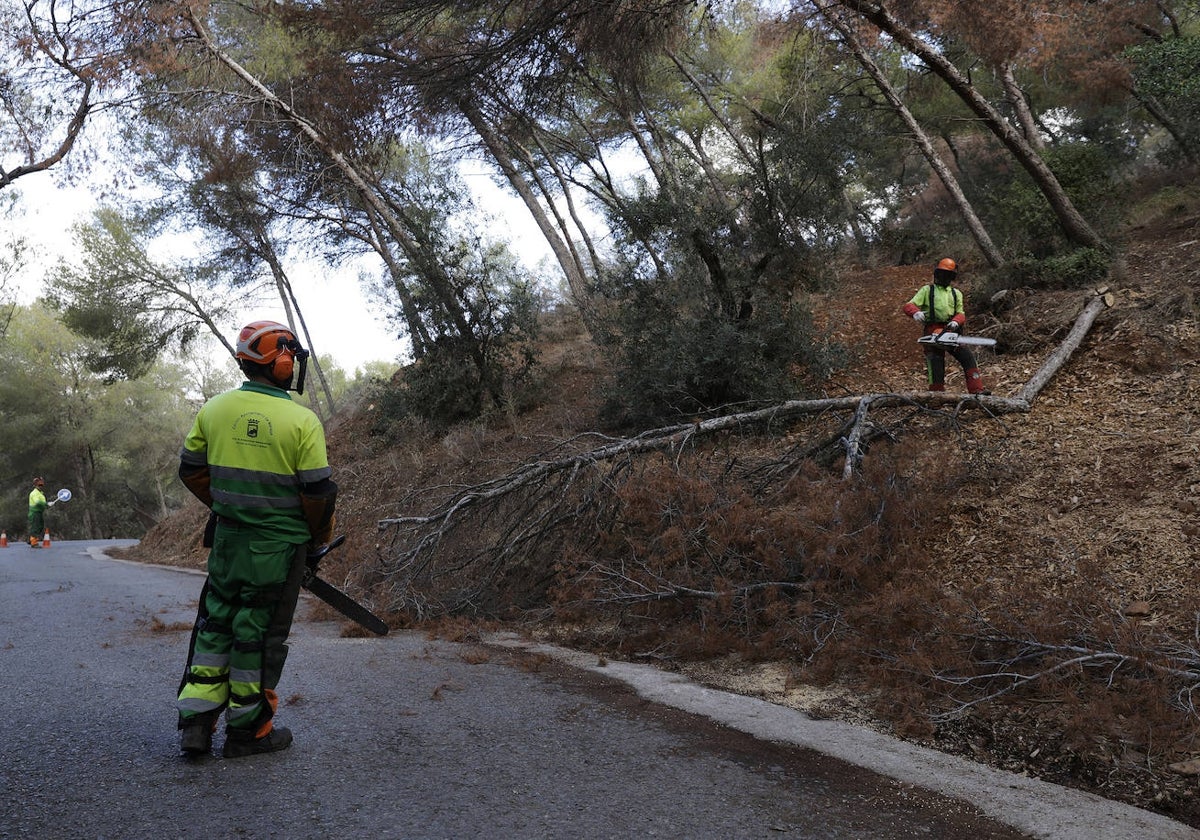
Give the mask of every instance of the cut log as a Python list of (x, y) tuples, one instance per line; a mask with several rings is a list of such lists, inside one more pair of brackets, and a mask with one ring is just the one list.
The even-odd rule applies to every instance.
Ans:
[(1110, 293), (1100, 292), (1088, 303), (1076, 320), (1069, 334), (1059, 347), (1048, 357), (1041, 367), (1027, 382), (1016, 396), (1017, 400), (1030, 404), (1068, 360), (1081, 343), (1102, 310), (1112, 305), (1113, 297)]

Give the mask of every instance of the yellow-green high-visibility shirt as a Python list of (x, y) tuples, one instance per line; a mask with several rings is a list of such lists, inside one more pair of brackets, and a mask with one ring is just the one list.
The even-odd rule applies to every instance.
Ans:
[(265, 535), (296, 544), (309, 541), (310, 535), (301, 506), (300, 487), (330, 477), (323, 426), (312, 411), (293, 402), (285, 390), (247, 380), (239, 389), (228, 391), (209, 399), (198, 413), (181, 451), (181, 461), (186, 465), (208, 468), (215, 514), (263, 529)]
[(948, 322), (956, 315), (964, 312), (962, 292), (950, 286), (943, 287), (936, 284), (928, 284), (918, 289), (910, 302), (926, 313), (927, 322), (942, 323)]

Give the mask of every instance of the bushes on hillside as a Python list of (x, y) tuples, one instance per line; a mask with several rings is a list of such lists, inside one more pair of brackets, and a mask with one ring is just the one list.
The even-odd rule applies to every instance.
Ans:
[(614, 425), (646, 428), (733, 406), (803, 397), (812, 391), (814, 383), (824, 379), (836, 364), (838, 350), (817, 334), (808, 312), (797, 306), (784, 306), (774, 300), (760, 307), (748, 306), (745, 318), (730, 318), (715, 307), (685, 305), (681, 299), (661, 289), (646, 288), (608, 317), (599, 341), (611, 351), (614, 369), (603, 419)]

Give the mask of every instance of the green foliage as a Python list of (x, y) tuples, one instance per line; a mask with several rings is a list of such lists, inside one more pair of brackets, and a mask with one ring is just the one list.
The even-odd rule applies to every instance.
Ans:
[(53, 302), (61, 309), (63, 324), (79, 335), (90, 339), (83, 357), (89, 370), (103, 376), (106, 382), (141, 378), (166, 350), (184, 351), (202, 332), (219, 305), (206, 312), (195, 295), (195, 287), (204, 285), (205, 270), (181, 265), (166, 265), (151, 259), (147, 251), (146, 231), (134, 220), (109, 207), (97, 211), (92, 222), (75, 227), (76, 261), (61, 260), (53, 279)]
[[(993, 172), (989, 183), (975, 185), (983, 194), (981, 212), (994, 220), (993, 230), (1005, 241), (1009, 252), (1027, 252), (1037, 259), (1044, 259), (1065, 247), (1066, 241), (1059, 224), (1042, 193), (1024, 172), (1014, 173), (1006, 166)], [(1046, 150), (1045, 159), (1077, 210), (1099, 228), (1111, 227), (1117, 221), (1122, 204), (1122, 188), (1113, 173), (1123, 162), (1095, 143), (1072, 142)], [(990, 186), (994, 191), (990, 203), (986, 197)]]
[(141, 380), (105, 384), (84, 362), (96, 343), (71, 333), (44, 304), (17, 308), (7, 337), (0, 345), (0, 522), (10, 535), (23, 533), (26, 502), (33, 475), (44, 475), (49, 492), (68, 486), (75, 496), (70, 503), (54, 507), (48, 519), (52, 532), (67, 538), (138, 537), (183, 500), (176, 476), (179, 446), (195, 408), (184, 397), (187, 389), (182, 369), (152, 366)]
[(461, 342), (445, 339), (437, 344), (420, 360), (406, 370), (402, 385), (393, 391), (391, 400), (382, 401), (382, 405), (389, 405), (393, 414), (417, 416), (435, 427), (444, 429), (456, 423), (479, 416), (483, 407), (483, 396), (479, 371), (470, 356), (470, 349)]
[(1079, 288), (1098, 283), (1107, 276), (1111, 263), (1111, 257), (1093, 248), (1082, 248), (1063, 253), (1055, 254), (1041, 259), (1025, 256), (1012, 260), (1005, 268), (1010, 273), (1006, 284), (1045, 289), (1062, 289)]
[(1137, 86), (1142, 93), (1153, 97), (1175, 122), (1182, 127), (1193, 144), (1200, 143), (1200, 53), (1200, 37), (1190, 36), (1143, 44), (1128, 50), (1127, 55), (1135, 65), (1134, 75)]
[(540, 301), (530, 288), (515, 281), (505, 288), (483, 290), (488, 301), (488, 316), (480, 322), (483, 335), (465, 340), (448, 333), (439, 338), (396, 382), (378, 381), (371, 389), (369, 398), (377, 407), (374, 432), (386, 435), (392, 425), (417, 419), (435, 430), (444, 430), (457, 423), (474, 419), (501, 409), (506, 395), (520, 403), (536, 361), (534, 346), (538, 331), (537, 316)]
[(610, 422), (640, 426), (674, 421), (687, 416), (737, 404), (800, 397), (811, 380), (820, 378), (831, 366), (832, 352), (817, 336), (807, 312), (795, 306), (762, 305), (745, 318), (730, 319), (714, 307), (688, 307), (681, 296), (666, 295), (661, 288), (646, 287), (608, 319), (600, 339), (611, 348), (616, 368), (606, 413)]

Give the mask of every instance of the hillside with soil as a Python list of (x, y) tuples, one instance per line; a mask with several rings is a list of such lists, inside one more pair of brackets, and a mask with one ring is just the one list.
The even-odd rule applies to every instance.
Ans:
[[(1151, 206), (1125, 230), (1122, 257), (1106, 284), (1113, 298), (1073, 357), (1022, 414), (956, 416), (936, 436), (919, 426), (899, 431), (893, 446), (916, 469), (936, 469), (941, 452), (971, 475), (947, 484), (948, 512), (930, 537), (929, 573), (944, 590), (973, 594), (981, 614), (1084, 591), (1117, 631), (1164, 635), (1200, 649), (1196, 630), (1200, 581), (1194, 549), (1196, 490), (1200, 486), (1196, 293), (1200, 286), (1200, 193), (1194, 187)], [(433, 436), (418, 431), (373, 435), (378, 408), (366, 402), (344, 411), (328, 427), (331, 459), (340, 488), (339, 529), (349, 536), (345, 547), (322, 566), (327, 577), (382, 605), (389, 594), (358, 588), (358, 569), (373, 565), (388, 547), (379, 520), (421, 511), (421, 499), (506, 473), (559, 440), (596, 431), (604, 358), (571, 323), (558, 323), (547, 334), (541, 360), (544, 398), (531, 410)], [(887, 704), (858, 687), (804, 684), (792, 662), (762, 662), (731, 654), (702, 662), (663, 662), (714, 685), (802, 709), (816, 716), (845, 718), (999, 766), (1139, 804), (1200, 827), (1193, 759), (1200, 756), (1200, 717), (1193, 715), (1171, 744), (1149, 744), (1125, 698), (1116, 715), (1130, 721), (1126, 735), (1086, 738), (1087, 722), (1073, 721), (1070, 698), (1040, 699), (1038, 709), (1013, 702), (997, 713), (914, 733), (899, 730), (882, 710)], [(848, 349), (848, 364), (826, 383), (825, 396), (914, 392), (924, 387), (917, 328), (899, 308), (930, 277), (929, 265), (880, 265), (842, 269), (836, 290), (813, 296), (807, 303), (830, 335)], [(997, 339), (996, 348), (978, 354), (986, 385), (995, 396), (1013, 396), (1059, 345), (1095, 289), (1056, 290), (986, 286), (968, 260), (960, 273), (972, 333)], [(129, 555), (135, 559), (200, 567), (204, 561), (198, 538), (206, 512), (196, 503), (154, 529)], [(961, 370), (948, 359), (948, 391), (964, 392)], [(412, 624), (406, 616), (390, 615), (396, 626)]]

